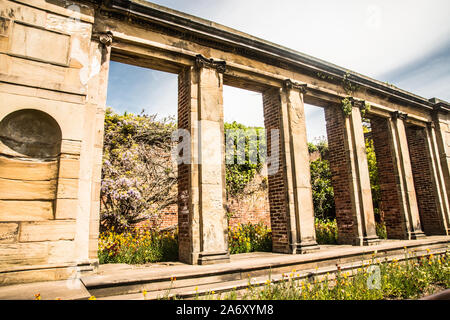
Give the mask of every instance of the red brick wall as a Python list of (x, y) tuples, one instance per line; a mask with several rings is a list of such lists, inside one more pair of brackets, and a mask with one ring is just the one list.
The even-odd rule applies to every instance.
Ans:
[(268, 181), (269, 197), (271, 221), (273, 249), (274, 252), (288, 253), (290, 250), (289, 246), (287, 212), (287, 205), (286, 201), (287, 197), (284, 162), (282, 158), (284, 151), (281, 142), (281, 107), (280, 94), (278, 89), (272, 89), (263, 93), (264, 120), (267, 140), (267, 155), (271, 158), (271, 130), (276, 129), (280, 130), (279, 140), (278, 143), (280, 147), (279, 157), (274, 162), (274, 166), (278, 165), (278, 170), (276, 174), (272, 174), (268, 176)]
[(345, 144), (345, 118), (342, 110), (337, 106), (330, 106), (325, 108), (325, 114), (326, 126), (329, 150), (329, 162), (332, 175), (332, 184), (334, 192), (334, 197), (336, 212), (336, 219), (338, 227), (338, 242), (344, 244), (353, 244), (356, 232), (355, 228), (357, 227), (354, 221), (351, 198), (350, 187), (350, 165)]
[(380, 209), (383, 213), (386, 226), (387, 237), (391, 239), (405, 239), (407, 235), (404, 216), (401, 212), (401, 204), (398, 192), (399, 177), (394, 165), (393, 158), (392, 149), (387, 119), (376, 117), (371, 118), (371, 126), (372, 130), (371, 134), (374, 144), (380, 187), (381, 198)]
[(241, 199), (229, 199), (228, 204), (228, 210), (231, 214), (229, 221), (229, 226), (234, 227), (240, 224), (245, 224), (250, 223), (255, 224), (262, 223), (266, 226), (270, 228), (271, 227), (270, 216), (270, 211), (269, 198), (267, 190), (258, 191)]
[(406, 127), (407, 138), (408, 142), (416, 194), (422, 228), (425, 234), (430, 235), (445, 234), (444, 226), (438, 214), (437, 202), (436, 195), (433, 188), (432, 171), (431, 171), (428, 146), (424, 132), (425, 128), (415, 127)]
[[(262, 223), (269, 228), (271, 227), (270, 220), (270, 214), (268, 194), (267, 190), (263, 190), (239, 199), (229, 199), (228, 204), (228, 210), (231, 216), (229, 220), (229, 226), (233, 227), (242, 224), (250, 223), (255, 224)], [(140, 223), (138, 227), (145, 228), (154, 228), (158, 227), (160, 229), (173, 228), (178, 226), (178, 206), (175, 204), (163, 209), (157, 217), (152, 218), (147, 221)]]
[[(190, 229), (190, 211), (189, 204), (190, 190), (189, 186), (190, 176), (190, 164), (180, 164), (178, 167), (178, 206), (179, 210), (178, 215), (178, 223), (179, 233), (178, 237), (179, 241), (179, 259), (186, 262), (191, 260), (190, 253), (191, 242)], [(178, 128), (189, 130), (191, 118), (191, 96), (190, 73), (188, 69), (184, 72), (181, 72), (178, 77)]]

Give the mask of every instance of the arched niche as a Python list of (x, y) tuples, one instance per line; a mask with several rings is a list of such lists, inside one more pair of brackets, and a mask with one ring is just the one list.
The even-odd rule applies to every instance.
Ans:
[(11, 113), (0, 121), (0, 141), (7, 147), (16, 153), (27, 157), (41, 159), (48, 159), (56, 158), (60, 153), (61, 148), (62, 132), (56, 120), (46, 113), (38, 110), (30, 109), (23, 109)]
[(0, 208), (3, 212), (1, 221), (36, 221), (54, 219), (55, 202), (57, 195), (62, 135), (60, 127), (54, 118), (42, 111), (31, 109), (22, 109), (9, 114), (0, 121)]

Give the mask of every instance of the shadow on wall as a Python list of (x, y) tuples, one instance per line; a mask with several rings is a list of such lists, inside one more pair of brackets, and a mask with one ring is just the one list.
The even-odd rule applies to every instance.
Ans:
[(61, 129), (55, 120), (47, 114), (41, 111), (29, 109), (22, 109), (7, 115), (0, 123), (0, 222), (8, 221), (17, 223), (8, 223), (9, 229), (0, 233), (0, 243), (8, 243), (27, 242), (34, 237), (30, 233), (27, 237), (23, 230), (18, 234), (19, 225), (30, 226), (37, 221), (54, 219), (55, 202), (57, 191), (59, 164), (62, 136)]

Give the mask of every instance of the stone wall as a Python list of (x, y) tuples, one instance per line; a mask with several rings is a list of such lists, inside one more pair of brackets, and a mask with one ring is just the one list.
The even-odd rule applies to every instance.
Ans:
[(64, 279), (78, 272), (93, 271), (97, 261), (98, 213), (102, 141), (103, 135), (104, 91), (107, 80), (104, 72), (108, 62), (98, 42), (91, 39), (93, 18), (88, 6), (83, 6), (75, 24), (72, 11), (63, 6), (40, 0), (20, 1), (3, 1), (0, 6), (0, 124), (0, 262), (0, 284), (28, 281)]

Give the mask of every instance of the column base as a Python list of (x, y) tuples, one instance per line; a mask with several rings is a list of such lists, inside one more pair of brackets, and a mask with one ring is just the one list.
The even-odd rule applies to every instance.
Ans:
[(76, 269), (79, 274), (84, 275), (88, 274), (95, 273), (98, 271), (99, 264), (99, 260), (97, 259), (86, 259), (88, 260), (78, 261), (76, 264)]
[(353, 245), (358, 246), (370, 246), (379, 244), (380, 240), (378, 237), (379, 236), (366, 236), (368, 237), (359, 238), (355, 239)]
[(315, 240), (310, 242), (305, 242), (293, 244), (291, 246), (291, 253), (294, 254), (304, 254), (314, 252), (320, 250), (320, 248)]
[(230, 256), (228, 251), (223, 251), (225, 252), (203, 252), (199, 253), (198, 260), (198, 264), (201, 265), (205, 265), (222, 263), (226, 263), (230, 262)]
[(426, 237), (426, 236), (423, 231), (419, 230), (420, 231), (416, 231), (410, 232), (409, 237), (409, 239), (413, 240), (422, 239)]
[(371, 237), (367, 237), (363, 238), (362, 244), (363, 246), (367, 246), (378, 245), (380, 242), (380, 238), (379, 240), (378, 236), (373, 236)]

